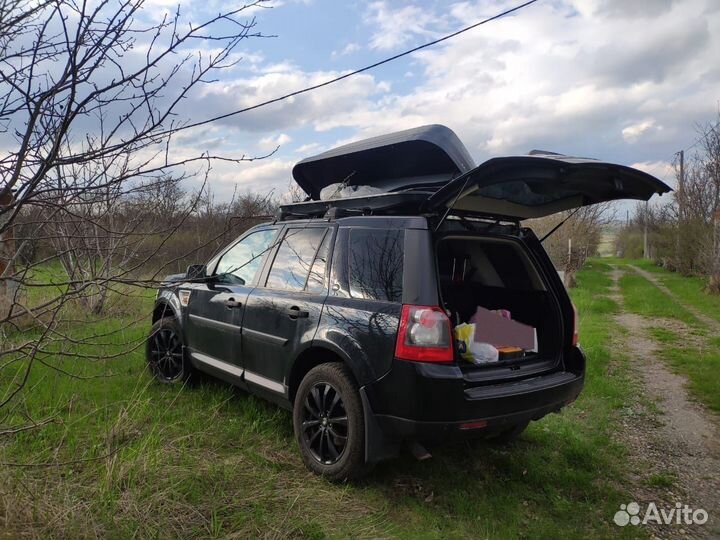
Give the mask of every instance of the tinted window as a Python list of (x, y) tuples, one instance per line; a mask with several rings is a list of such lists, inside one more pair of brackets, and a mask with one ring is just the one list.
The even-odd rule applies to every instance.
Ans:
[(513, 245), (498, 243), (490, 243), (482, 247), (487, 257), (487, 258), (497, 274), (501, 277), (504, 287), (511, 289), (524, 290), (532, 289), (532, 281), (528, 275), (528, 271), (521, 255)]
[(400, 302), (402, 297), (404, 230), (351, 229), (348, 244), (349, 249), (348, 254), (350, 293), (352, 297)]
[(326, 228), (311, 228), (307, 229), (289, 229), (286, 234), (278, 251), (267, 279), (266, 286), (270, 288), (297, 291), (304, 290), (311, 265), (326, 232)]
[(308, 277), (306, 289), (307, 291), (316, 293), (321, 292), (325, 289), (325, 279), (330, 240), (331, 236), (330, 231), (328, 231), (317, 254), (309, 275)]
[(504, 242), (482, 241), (476, 238), (460, 239), (455, 238), (441, 241), (438, 246), (438, 268), (441, 280), (446, 284), (473, 283), (488, 287), (503, 287), (516, 290), (542, 290), (543, 286), (532, 266), (531, 262), (516, 243)]
[(216, 274), (222, 275), (223, 281), (249, 285), (257, 274), (265, 254), (269, 249), (277, 233), (276, 229), (267, 229), (252, 233), (236, 244), (221, 257), (216, 270)]

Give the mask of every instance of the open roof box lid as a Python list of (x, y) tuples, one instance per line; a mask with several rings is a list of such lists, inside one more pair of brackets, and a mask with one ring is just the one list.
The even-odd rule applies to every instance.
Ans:
[(319, 200), (321, 190), (330, 184), (342, 182), (348, 185), (364, 185), (380, 189), (384, 192), (423, 192), (426, 196), (423, 211), (441, 210), (450, 206), (459, 211), (516, 219), (535, 218), (582, 206), (619, 199), (647, 200), (654, 194), (668, 193), (672, 189), (654, 176), (633, 168), (586, 158), (577, 158), (548, 152), (534, 151), (529, 155), (492, 158), (476, 167), (466, 148), (452, 130), (442, 125), (429, 125), (351, 143), (303, 160), (293, 168), (293, 175), (299, 186), (314, 200)]

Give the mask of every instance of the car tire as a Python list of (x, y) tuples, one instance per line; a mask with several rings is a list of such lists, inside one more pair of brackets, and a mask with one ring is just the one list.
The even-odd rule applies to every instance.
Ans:
[(510, 443), (518, 439), (528, 426), (530, 422), (521, 422), (503, 430), (491, 438), (492, 442), (500, 444), (505, 444)]
[(335, 482), (358, 478), (368, 472), (369, 468), (365, 463), (365, 432), (363, 408), (356, 382), (346, 366), (340, 363), (328, 363), (317, 366), (309, 371), (300, 384), (294, 400), (293, 415), (294, 432), (305, 465), (313, 472)]
[(156, 380), (164, 384), (186, 383), (193, 374), (193, 369), (186, 355), (182, 330), (177, 320), (172, 317), (163, 317), (154, 323), (146, 342), (146, 359), (149, 369)]

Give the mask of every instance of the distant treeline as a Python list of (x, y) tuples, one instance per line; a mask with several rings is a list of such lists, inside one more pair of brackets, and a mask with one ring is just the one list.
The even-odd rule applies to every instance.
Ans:
[(679, 154), (674, 164), (678, 187), (671, 196), (670, 201), (661, 206), (638, 204), (634, 216), (620, 231), (617, 238), (617, 249), (620, 255), (632, 258), (649, 257), (664, 267), (688, 275), (708, 276), (708, 288), (713, 292), (720, 292), (720, 114), (715, 122), (699, 128), (699, 137), (691, 153), (685, 152), (681, 161)]

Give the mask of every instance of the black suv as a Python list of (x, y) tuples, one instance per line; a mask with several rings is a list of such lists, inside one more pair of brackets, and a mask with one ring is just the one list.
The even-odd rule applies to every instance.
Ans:
[[(404, 442), (419, 448), (420, 442), (482, 435), (509, 438), (517, 435), (530, 423), (573, 402), (584, 386), (585, 358), (579, 347), (574, 309), (558, 275), (536, 236), (519, 221), (594, 203), (623, 198), (646, 200), (671, 188), (648, 174), (623, 166), (541, 152), (526, 156), (493, 158), (476, 167), (454, 132), (442, 126), (426, 126), (343, 146), (297, 163), (292, 175), (309, 196), (305, 202), (282, 206), (276, 220), (250, 229), (206, 264), (189, 267), (187, 274), (170, 278), (158, 292), (146, 357), (155, 376), (162, 382), (184, 381), (196, 370), (209, 373), (293, 411), (294, 430), (304, 461), (310, 469), (335, 481), (361, 475), (372, 463), (394, 456)], [(478, 366), (460, 357), (453, 328), (471, 318), (477, 307), (508, 310), (514, 319), (537, 329), (536, 350)], [(319, 192), (334, 183), (344, 197), (324, 199)]]

